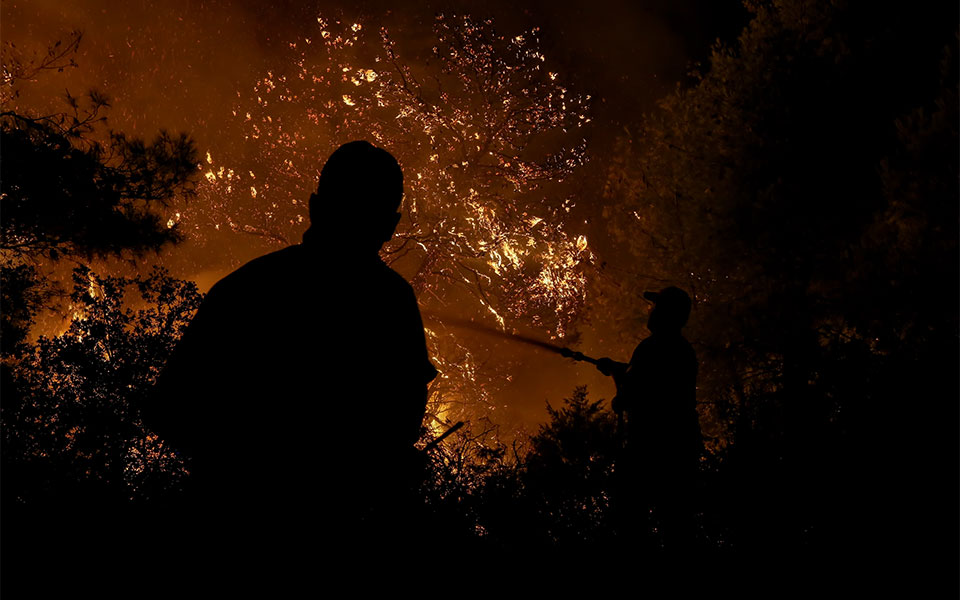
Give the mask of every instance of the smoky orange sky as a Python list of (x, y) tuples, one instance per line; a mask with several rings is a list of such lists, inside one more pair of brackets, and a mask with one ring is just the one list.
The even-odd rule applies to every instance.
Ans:
[[(27, 57), (77, 29), (84, 33), (76, 58), (78, 66), (59, 73), (45, 73), (22, 86), (18, 105), (41, 111), (61, 110), (64, 91), (78, 95), (95, 88), (111, 99), (108, 124), (111, 129), (150, 138), (160, 129), (188, 132), (196, 142), (200, 156), (243, 164), (232, 123), (231, 105), (240, 94), (248, 94), (253, 82), (283, 61), (290, 41), (313, 35), (317, 14), (383, 26), (405, 47), (429, 49), (434, 15), (439, 12), (493, 17), (498, 30), (508, 35), (539, 26), (544, 54), (575, 90), (593, 96), (593, 128), (586, 132), (591, 162), (582, 169), (575, 187), (582, 193), (573, 220), (584, 225), (573, 233), (587, 236), (601, 261), (617, 264), (617, 257), (603, 256), (602, 223), (597, 223), (603, 158), (620, 132), (632, 126), (686, 75), (690, 62), (704, 59), (714, 38), (733, 34), (745, 18), (738, 1), (678, 0), (555, 2), (508, 3), (433, 2), (417, 3), (415, 9), (402, 2), (359, 2), (347, 6), (331, 2), (183, 0), (113, 2), (104, 0), (5, 0), (0, 9), (0, 37)], [(587, 384), (592, 398), (611, 398), (614, 386), (590, 365), (577, 364), (539, 349), (490, 338), (480, 359), (506, 371), (506, 380), (496, 392), (488, 416), (508, 432), (533, 429), (546, 418), (545, 400), (556, 405), (579, 384)], [(177, 276), (196, 281), (203, 291), (244, 262), (282, 246), (261, 237), (200, 226), (186, 229), (187, 241), (144, 261), (143, 269), (159, 262)], [(602, 330), (601, 319), (589, 319), (589, 312), (581, 322), (577, 348), (588, 354), (626, 360), (634, 343)], [(263, 202), (278, 200), (266, 193)], [(642, 312), (635, 306), (624, 311)], [(534, 327), (525, 334), (538, 335)]]

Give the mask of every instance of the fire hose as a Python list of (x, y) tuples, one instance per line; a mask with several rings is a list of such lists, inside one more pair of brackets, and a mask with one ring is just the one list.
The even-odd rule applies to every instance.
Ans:
[[(604, 374), (610, 376), (614, 375), (611, 369), (614, 365), (627, 366), (610, 359), (599, 359), (588, 356), (578, 351), (530, 337), (518, 334), (506, 332), (488, 327), (470, 320), (455, 317), (434, 315), (426, 312), (423, 316), (429, 320), (463, 329), (468, 329), (486, 335), (534, 346), (579, 362), (586, 362), (594, 365)], [(616, 410), (618, 422), (617, 426), (619, 434), (624, 431), (624, 418), (623, 409)], [(434, 442), (438, 441), (453, 431), (449, 431)]]

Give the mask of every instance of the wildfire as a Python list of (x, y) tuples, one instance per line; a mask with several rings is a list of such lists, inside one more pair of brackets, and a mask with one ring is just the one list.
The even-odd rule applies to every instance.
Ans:
[[(297, 242), (306, 217), (305, 199), (315, 187), (318, 166), (342, 141), (365, 138), (394, 152), (406, 173), (404, 214), (393, 243), (384, 249), (383, 258), (409, 278), (423, 304), (443, 306), (456, 299), (458, 309), (478, 318), (492, 318), (501, 329), (532, 322), (548, 335), (563, 337), (585, 300), (587, 273), (594, 259), (585, 236), (568, 233), (568, 214), (575, 204), (559, 185), (586, 160), (585, 143), (571, 134), (588, 122), (586, 98), (560, 85), (561, 75), (545, 69), (536, 29), (509, 38), (496, 33), (490, 21), (440, 16), (436, 22), (435, 70), (428, 78), (405, 62), (387, 31), (318, 17), (317, 33), (289, 42), (285, 67), (266, 71), (248, 90), (239, 90), (232, 123), (248, 146), (207, 150), (199, 194), (205, 200), (185, 209), (185, 218), (200, 236), (209, 227), (251, 233), (282, 244)], [(443, 375), (433, 387), (434, 396), (465, 398), (464, 383), (468, 383), (473, 398), (485, 401), (489, 389), (469, 347), (435, 331), (427, 333), (434, 358)], [(519, 150), (550, 131), (566, 133), (566, 139), (541, 156)], [(475, 301), (473, 307), (462, 302), (464, 294)]]

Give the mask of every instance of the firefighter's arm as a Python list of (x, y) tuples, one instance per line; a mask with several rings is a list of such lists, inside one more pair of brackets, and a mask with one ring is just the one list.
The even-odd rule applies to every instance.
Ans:
[(611, 403), (611, 409), (615, 412), (619, 414), (623, 411), (631, 408), (626, 400), (632, 397), (631, 383), (632, 377), (632, 365), (624, 363), (620, 363), (609, 359), (600, 359), (597, 364), (597, 368), (606, 375), (613, 377), (617, 392)]
[(607, 376), (612, 376), (618, 385), (629, 368), (629, 364), (616, 361), (609, 358), (601, 358), (596, 361), (596, 368), (602, 373)]

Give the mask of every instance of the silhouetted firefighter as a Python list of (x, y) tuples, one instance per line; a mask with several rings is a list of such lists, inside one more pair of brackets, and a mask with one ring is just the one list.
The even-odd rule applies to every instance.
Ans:
[(696, 380), (698, 365), (694, 350), (680, 332), (690, 316), (691, 300), (685, 292), (675, 287), (669, 287), (659, 292), (645, 292), (644, 297), (655, 304), (647, 322), (651, 334), (637, 346), (628, 365), (606, 358), (597, 360), (597, 368), (606, 375), (613, 376), (618, 389), (613, 408), (626, 419), (625, 449), (617, 467), (619, 483), (615, 504), (620, 529), (627, 547), (642, 545), (655, 526), (661, 533), (660, 540), (666, 550), (673, 552), (689, 549), (694, 539), (693, 498), (702, 442), (696, 405)]
[[(193, 540), (254, 559), (285, 560), (281, 554), (296, 540), (315, 548), (401, 538), (397, 530), (412, 521), (403, 508), (413, 506), (405, 492), (410, 486), (429, 383), (437, 374), (428, 357), (418, 304), (410, 284), (383, 263), (377, 253), (392, 236), (399, 220), (404, 177), (396, 160), (388, 152), (361, 140), (340, 146), (327, 160), (309, 204), (311, 225), (300, 244), (252, 260), (212, 287), (160, 378), (154, 402), (145, 411), (146, 424), (191, 459), (191, 486), (188, 504)], [(298, 558), (315, 558), (296, 543)]]

